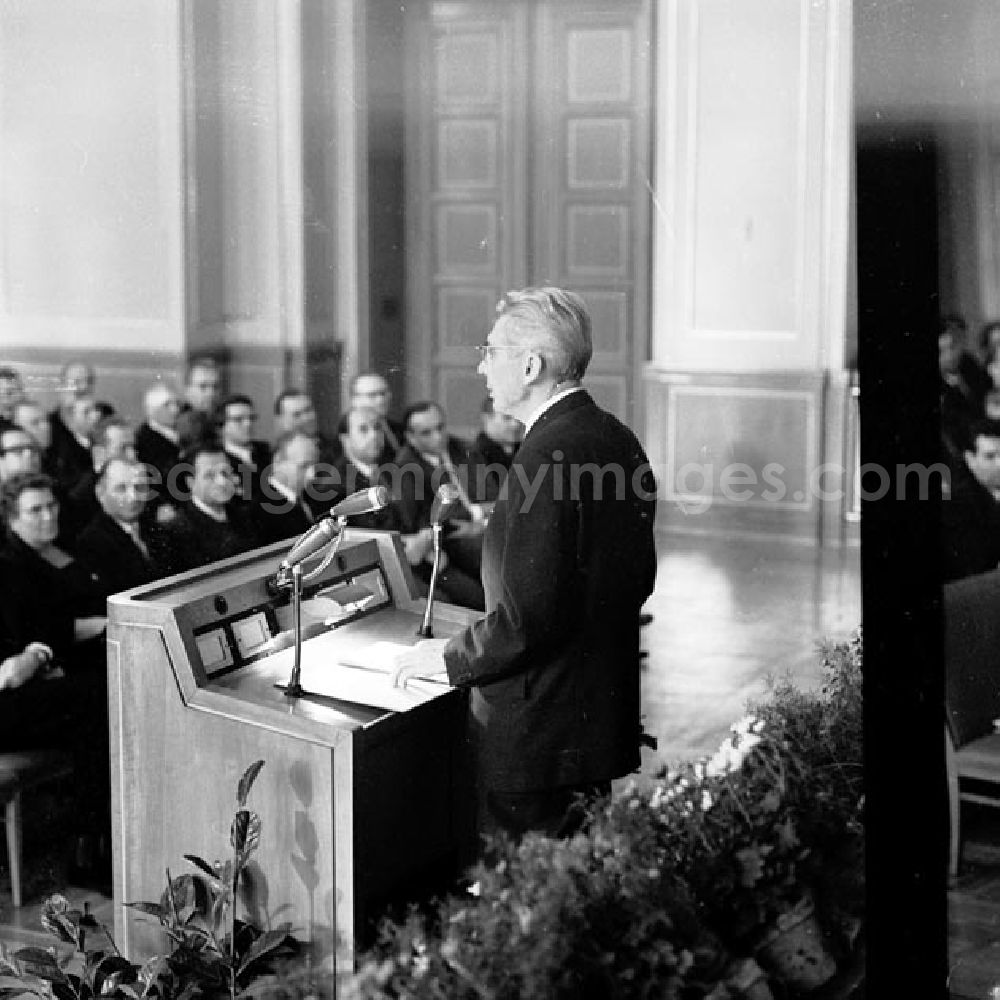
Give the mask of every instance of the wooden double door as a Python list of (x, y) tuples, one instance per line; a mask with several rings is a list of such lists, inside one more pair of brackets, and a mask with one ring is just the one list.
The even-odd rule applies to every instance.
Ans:
[(419, 392), (444, 404), (451, 428), (460, 433), (476, 429), (484, 390), (475, 347), (485, 341), (503, 292), (530, 284), (557, 284), (582, 293), (594, 320), (594, 358), (586, 381), (600, 403), (635, 426), (640, 366), (648, 354), (650, 156), (651, 20), (649, 0), (497, 0), (436, 0), (408, 6), (405, 27), (406, 75), (406, 364), (410, 395)]

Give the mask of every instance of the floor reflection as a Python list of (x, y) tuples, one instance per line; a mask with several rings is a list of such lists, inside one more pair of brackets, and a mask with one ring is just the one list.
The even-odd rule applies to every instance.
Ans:
[(649, 774), (663, 764), (694, 758), (715, 750), (731, 724), (744, 713), (747, 700), (763, 693), (766, 676), (789, 674), (804, 688), (818, 685), (821, 675), (816, 645), (822, 637), (845, 638), (861, 621), (860, 552), (857, 548), (820, 550), (799, 544), (769, 539), (723, 539), (661, 534), (658, 538), (658, 572), (656, 589), (644, 608), (655, 617), (643, 631), (642, 647), (649, 652), (643, 679), (644, 728), (659, 741), (657, 751), (643, 751), (643, 772)]

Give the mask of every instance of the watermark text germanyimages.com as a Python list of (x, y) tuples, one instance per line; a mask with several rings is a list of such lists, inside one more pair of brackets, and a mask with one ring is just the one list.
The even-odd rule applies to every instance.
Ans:
[[(509, 474), (501, 464), (470, 463), (455, 470), (471, 498), (486, 496), (486, 483), (504, 483), (502, 495), (518, 497), (520, 511), (527, 513), (542, 494), (555, 500), (604, 499), (648, 501), (657, 498), (678, 503), (688, 514), (707, 511), (715, 502), (808, 506), (812, 501), (839, 502), (848, 497), (860, 500), (948, 498), (950, 491), (950, 470), (946, 464), (898, 464), (892, 469), (873, 463), (848, 468), (832, 462), (792, 473), (781, 463), (771, 462), (758, 469), (746, 463), (684, 463), (670, 475), (656, 477), (649, 463), (626, 467), (617, 463), (566, 463), (557, 449), (551, 462), (538, 464), (531, 473), (516, 463)], [(404, 496), (418, 502), (429, 502), (442, 484), (451, 481), (451, 472), (441, 466), (429, 473), (419, 464), (379, 466), (370, 478), (361, 479), (352, 465), (347, 476), (328, 463), (318, 463), (302, 491), (307, 500), (327, 504), (375, 482), (387, 486), (395, 499)], [(269, 480), (267, 468), (261, 474), (243, 468), (241, 481), (234, 473), (233, 490), (249, 497), (259, 485), (261, 509), (268, 513), (285, 513), (293, 503)], [(154, 467), (147, 467), (149, 485), (161, 495), (179, 503), (191, 498), (190, 478), (194, 470), (190, 463), (179, 462), (164, 477)]]

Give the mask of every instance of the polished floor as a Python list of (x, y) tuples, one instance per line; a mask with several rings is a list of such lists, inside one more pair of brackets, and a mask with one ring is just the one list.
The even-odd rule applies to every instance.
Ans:
[(662, 764), (695, 758), (714, 751), (732, 723), (745, 714), (747, 701), (763, 695), (768, 676), (789, 676), (801, 686), (812, 687), (822, 680), (816, 645), (823, 638), (844, 639), (861, 623), (860, 554), (856, 547), (820, 551), (805, 545), (770, 540), (664, 535), (658, 539), (658, 573), (655, 591), (645, 606), (654, 619), (643, 631), (643, 647), (649, 652), (643, 683), (644, 728), (658, 743), (658, 750), (648, 753), (642, 769), (649, 774)]
[[(721, 539), (665, 534), (658, 539), (659, 558), (656, 590), (645, 606), (654, 619), (643, 631), (643, 648), (648, 651), (643, 674), (644, 729), (658, 741), (657, 750), (644, 751), (643, 774), (651, 775), (662, 765), (711, 753), (744, 711), (748, 700), (764, 694), (767, 676), (789, 675), (803, 686), (815, 685), (821, 680), (816, 644), (822, 638), (845, 638), (860, 622), (860, 554), (857, 548), (818, 550), (804, 545), (767, 540)], [(11, 906), (5, 871), (0, 877), (0, 940), (9, 943), (45, 943), (39, 924), (39, 899), (47, 892), (61, 888), (59, 871), (38, 872), (38, 850), (31, 842), (29, 829), (25, 852), (33, 898), (16, 912)], [(96, 893), (73, 888), (73, 903), (91, 902), (102, 919), (111, 920), (111, 903)], [(41, 862), (52, 865), (51, 849)]]

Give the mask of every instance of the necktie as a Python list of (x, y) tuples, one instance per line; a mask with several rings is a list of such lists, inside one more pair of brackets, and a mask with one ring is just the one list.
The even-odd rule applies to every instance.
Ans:
[(470, 516), (474, 516), (472, 504), (469, 496), (462, 484), (455, 468), (449, 456), (446, 453), (442, 458), (442, 465), (448, 474), (448, 480), (455, 487), (458, 492), (460, 501), (463, 506)]

